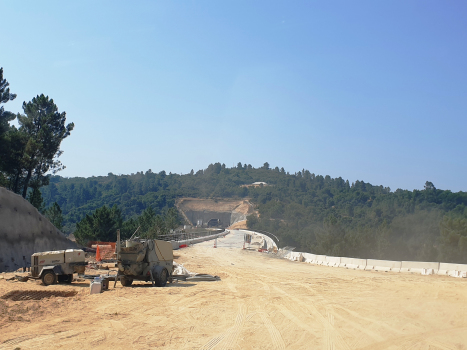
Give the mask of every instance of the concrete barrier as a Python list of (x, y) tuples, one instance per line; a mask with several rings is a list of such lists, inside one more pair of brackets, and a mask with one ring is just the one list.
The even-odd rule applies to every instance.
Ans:
[(338, 267), (340, 263), (341, 259), (340, 257), (326, 256), (325, 259), (325, 264), (328, 266), (334, 267)]
[(178, 243), (178, 247), (175, 248), (176, 244), (172, 243), (173, 249), (178, 249), (180, 245), (187, 245), (187, 246), (198, 243), (206, 241), (215, 239), (216, 238), (224, 236), (230, 232), (226, 231), (225, 231), (220, 233), (212, 235), (183, 240), (179, 241), (172, 241)]
[(303, 259), (303, 261), (307, 263), (312, 263), (315, 259), (316, 261), (316, 256), (315, 254), (307, 253), (302, 253)]
[(388, 272), (390, 271), (395, 272), (399, 272), (401, 268), (401, 262), (399, 261), (376, 260), (374, 259), (367, 259), (367, 264), (365, 268), (365, 270), (383, 271)]
[(441, 275), (445, 275), (453, 277), (467, 278), (467, 265), (463, 264), (444, 263), (440, 263), (439, 265), (439, 269), (437, 273), (437, 274)]
[(326, 263), (326, 256), (324, 255), (316, 255), (316, 259), (314, 263), (318, 265), (325, 265)]
[(364, 270), (367, 264), (367, 260), (365, 259), (351, 258), (342, 257), (340, 262), (339, 267), (342, 267), (350, 269), (357, 269)]
[(364, 259), (341, 257), (337, 257), (322, 255), (317, 255), (309, 253), (291, 252), (283, 257), (293, 261), (303, 261), (309, 263), (320, 265), (373, 271), (381, 271), (421, 273), (423, 275), (428, 275), (435, 274), (461, 278), (467, 278), (467, 264), (460, 264), (429, 262), (405, 261), (394, 261), (371, 259)]
[(402, 261), (400, 272), (420, 273), (425, 275), (436, 274), (438, 273), (440, 263), (438, 262), (428, 262), (406, 261)]
[(180, 243), (177, 241), (170, 241), (172, 245), (172, 247), (174, 250), (179, 249)]

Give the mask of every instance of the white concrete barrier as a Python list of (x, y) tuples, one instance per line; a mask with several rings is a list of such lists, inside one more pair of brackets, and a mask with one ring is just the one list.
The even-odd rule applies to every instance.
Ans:
[(359, 269), (364, 270), (367, 264), (367, 260), (365, 259), (351, 258), (342, 257), (340, 262), (339, 267), (342, 267), (350, 269)]
[(444, 263), (440, 263), (439, 265), (439, 269), (437, 274), (441, 275), (445, 275), (453, 277), (467, 278), (467, 265), (463, 264)]
[(438, 272), (440, 263), (438, 262), (428, 262), (408, 261), (402, 261), (401, 263), (401, 267), (400, 272), (407, 272), (425, 274), (423, 275), (437, 274)]
[(303, 261), (307, 263), (312, 263), (315, 259), (316, 261), (316, 256), (315, 254), (307, 253), (302, 253), (303, 259)]
[(325, 265), (326, 263), (326, 256), (324, 255), (316, 255), (316, 259), (314, 263), (318, 265)]
[(399, 272), (401, 268), (401, 262), (399, 261), (376, 260), (374, 259), (367, 259), (367, 264), (365, 268), (365, 270), (383, 271), (387, 272), (390, 271), (395, 272)]
[(174, 250), (179, 249), (179, 245), (180, 245), (178, 241), (171, 241), (172, 247)]
[(328, 266), (334, 267), (338, 267), (340, 263), (341, 259), (340, 257), (326, 256), (325, 259), (325, 264)]
[(375, 271), (381, 271), (421, 273), (423, 275), (429, 275), (433, 274), (444, 275), (461, 278), (467, 278), (467, 264), (460, 264), (429, 262), (407, 261), (394, 261), (371, 259), (364, 259), (341, 257), (337, 257), (322, 255), (317, 255), (309, 253), (291, 252), (283, 257), (295, 261), (302, 261), (319, 265), (338, 267), (344, 267), (350, 269), (355, 269)]

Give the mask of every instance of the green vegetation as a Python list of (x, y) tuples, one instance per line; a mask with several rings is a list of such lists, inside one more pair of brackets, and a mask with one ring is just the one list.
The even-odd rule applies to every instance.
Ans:
[(112, 242), (117, 240), (116, 233), (117, 229), (121, 229), (121, 237), (125, 239), (130, 237), (132, 234), (138, 232), (137, 237), (148, 238), (156, 238), (161, 235), (167, 234), (170, 230), (178, 227), (181, 223), (176, 208), (170, 208), (165, 216), (157, 215), (150, 205), (139, 217), (124, 221), (120, 209), (115, 205), (111, 208), (104, 206), (97, 209), (90, 215), (87, 214), (81, 221), (76, 224), (77, 228), (74, 234), (77, 241), (84, 245), (89, 241), (99, 241)]
[[(0, 184), (28, 199), (38, 210), (43, 211), (41, 193), (39, 189), (49, 183), (48, 171), (54, 174), (65, 168), (58, 159), (63, 152), (59, 149), (61, 143), (70, 133), (74, 127), (73, 122), (65, 126), (66, 112), (60, 113), (53, 100), (42, 94), (34, 98), (28, 103), (24, 102), (22, 107), (25, 114), (14, 114), (4, 110), (4, 106), (0, 106)], [(9, 84), (3, 77), (3, 68), (0, 68), (0, 105), (16, 98), (15, 94), (10, 93)], [(8, 124), (16, 118), (20, 128)]]
[[(343, 179), (313, 174), (306, 170), (290, 175), (282, 168), (270, 169), (267, 163), (256, 169), (249, 165), (239, 163), (236, 167), (228, 168), (223, 164), (215, 163), (202, 170), (184, 175), (168, 174), (164, 171), (155, 173), (150, 170), (129, 175), (114, 175), (86, 178), (64, 178), (57, 176), (50, 176), (50, 185), (42, 188), (42, 194), (48, 206), (57, 201), (62, 209), (64, 220), (64, 232), (70, 233), (76, 230), (76, 224), (86, 216), (104, 206), (117, 206), (128, 225), (135, 229), (140, 225), (141, 216), (158, 217), (157, 233), (151, 233), (147, 227), (143, 233), (157, 235), (167, 231), (167, 221), (166, 216), (178, 197), (217, 198), (250, 198), (257, 206), (260, 216), (250, 216), (247, 223), (250, 228), (272, 232), (280, 238), (282, 246), (294, 246), (298, 250), (340, 256), (387, 259), (458, 262), (467, 262), (467, 193), (436, 189), (432, 182), (426, 182), (424, 190), (407, 191), (399, 189), (393, 192), (389, 188), (358, 181), (351, 183)], [(258, 181), (266, 182), (271, 186), (239, 187)], [(149, 209), (153, 214), (144, 213)]]

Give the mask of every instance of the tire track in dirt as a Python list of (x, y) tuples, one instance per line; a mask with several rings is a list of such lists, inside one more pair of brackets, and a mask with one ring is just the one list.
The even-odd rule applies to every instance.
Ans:
[(42, 342), (55, 337), (54, 333), (49, 335), (29, 336), (24, 336), (12, 339), (5, 342), (0, 345), (0, 349), (3, 350), (8, 350), (16, 348), (11, 346), (15, 345), (21, 344), (21, 347), (32, 348), (37, 348), (39, 344), (42, 345)]
[(233, 349), (238, 339), (238, 337), (247, 319), (247, 309), (248, 307), (245, 303), (239, 302), (238, 311), (235, 320), (234, 325), (224, 333), (222, 333), (209, 340), (206, 344), (201, 347), (201, 349), (206, 350), (210, 350), (218, 347), (224, 350)]
[[(312, 292), (314, 297), (321, 301), (322, 304), (326, 305), (326, 313), (331, 313), (333, 318), (335, 317), (361, 332), (366, 336), (370, 338), (376, 342), (380, 342), (385, 339), (378, 333), (368, 329), (351, 320), (350, 321), (343, 316), (338, 314), (335, 309), (335, 308), (344, 310), (349, 312), (352, 316), (361, 318), (370, 323), (379, 327), (384, 325), (387, 328), (400, 334), (400, 330), (394, 328), (371, 319), (360, 316), (358, 313), (348, 310), (344, 307), (331, 302), (321, 294), (319, 293), (313, 288), (305, 284), (300, 284), (305, 288), (311, 292)], [(365, 341), (365, 337), (358, 336), (360, 337), (356, 337), (356, 342), (348, 345), (352, 347), (350, 348), (355, 348), (360, 345), (361, 341)]]
[(226, 333), (222, 333), (222, 334), (211, 339), (210, 341), (200, 348), (200, 350), (209, 350), (213, 349), (224, 339), (227, 334)]
[(398, 334), (402, 334), (401, 330), (390, 326), (390, 325), (376, 321), (376, 320), (366, 317), (363, 316), (356, 312), (344, 307), (341, 305), (337, 305), (333, 306), (337, 309), (340, 309), (352, 316), (352, 317), (360, 319), (379, 326), (384, 328), (390, 331), (394, 332)]
[(312, 327), (308, 325), (308, 322), (299, 319), (297, 315), (282, 304), (276, 304), (275, 307), (279, 310), (282, 315), (291, 321), (298, 327), (307, 332), (315, 337), (318, 337), (318, 335), (315, 328)]
[(268, 284), (258, 279), (255, 281), (262, 285), (262, 288), (258, 288), (258, 291), (262, 290), (267, 294), (260, 298), (260, 302), (256, 303), (256, 307), (257, 311), (252, 313), (248, 315), (248, 320), (256, 315), (260, 316), (261, 320), (271, 337), (272, 343), (275, 349), (282, 350), (286, 349), (286, 346), (281, 334), (271, 320), (263, 305), (268, 305), (271, 301), (271, 290)]
[(319, 323), (323, 329), (325, 342), (324, 342), (326, 350), (330, 350), (334, 349), (333, 346), (337, 349), (341, 349), (350, 350), (349, 346), (344, 340), (342, 336), (336, 328), (330, 322), (328, 318), (322, 315), (316, 307), (312, 304), (309, 305), (298, 298), (291, 295), (277, 286), (274, 286), (274, 289), (287, 296), (287, 298), (296, 302), (297, 304), (302, 305), (303, 308), (308, 310), (312, 316), (316, 317), (316, 319)]
[(242, 329), (246, 319), (247, 307), (244, 303), (239, 305), (239, 310), (236, 317), (234, 326), (229, 330), (227, 335), (219, 344), (219, 349), (226, 350), (234, 348), (237, 341), (239, 335)]
[(7, 340), (0, 344), (0, 350), (11, 348), (12, 345), (16, 345), (35, 337), (34, 335), (24, 335), (26, 336), (22, 336), (14, 338)]
[(259, 314), (262, 321), (270, 335), (275, 349), (281, 350), (285, 350), (286, 348), (284, 341), (280, 333), (274, 325), (266, 313), (263, 312), (259, 313)]

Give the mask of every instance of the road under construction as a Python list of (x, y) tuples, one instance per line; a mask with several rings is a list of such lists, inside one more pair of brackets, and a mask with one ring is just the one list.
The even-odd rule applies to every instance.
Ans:
[[(175, 261), (189, 270), (220, 276), (220, 282), (183, 282), (171, 284), (164, 288), (151, 288), (148, 284), (136, 281), (131, 287), (125, 288), (118, 284), (102, 294), (90, 294), (88, 281), (77, 281), (70, 285), (41, 286), (36, 282), (11, 282), (0, 278), (0, 349), (66, 348), (71, 349), (91, 348), (96, 349), (121, 348), (144, 349), (157, 347), (164, 349), (422, 349), (465, 349), (467, 342), (467, 280), (437, 275), (408, 274), (335, 268), (273, 258), (271, 254), (242, 249), (244, 237), (243, 231), (232, 230), (226, 237), (217, 239), (217, 248), (213, 248), (213, 240), (175, 251)], [(17, 300), (11, 297), (26, 287), (34, 295), (46, 292), (56, 293), (38, 300)]]

